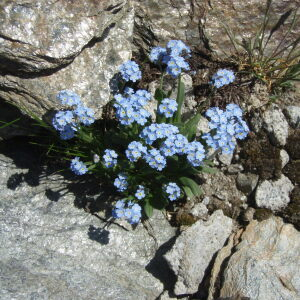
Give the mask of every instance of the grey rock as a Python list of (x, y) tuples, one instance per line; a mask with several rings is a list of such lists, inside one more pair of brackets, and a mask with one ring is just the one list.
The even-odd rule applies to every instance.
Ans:
[(210, 196), (216, 197), (221, 200), (232, 203), (238, 203), (242, 198), (244, 196), (242, 192), (237, 189), (235, 181), (235, 175), (226, 175), (222, 172), (218, 172), (214, 174), (203, 174), (201, 175), (206, 182), (201, 186), (204, 192), (207, 197), (212, 197)]
[[(1, 257), (0, 268), (0, 299), (52, 299), (56, 300), (65, 299), (131, 299), (156, 299), (164, 290), (162, 282), (151, 274), (151, 263), (158, 247), (165, 243), (174, 236), (175, 232), (161, 213), (154, 214), (154, 219), (145, 225), (139, 224), (135, 230), (126, 231), (114, 223), (104, 227), (108, 223), (74, 207), (75, 196), (65, 189), (66, 183), (60, 175), (43, 176), (40, 180), (40, 184), (35, 186), (22, 181), (18, 186), (8, 188), (11, 184), (10, 179), (28, 174), (28, 168), (19, 169), (10, 158), (0, 155), (0, 187), (1, 191), (0, 208), (0, 228), (1, 234), (0, 253)], [(45, 195), (47, 190), (61, 191), (62, 196), (57, 202), (51, 201)], [(168, 265), (161, 263), (159, 269), (167, 275)], [(20, 157), (26, 159), (25, 153), (20, 153)], [(31, 169), (31, 178), (35, 171)]]
[(192, 209), (191, 208), (191, 213), (194, 217), (201, 218), (206, 217), (208, 213), (208, 210), (205, 204), (204, 205), (202, 201), (201, 203), (196, 203)]
[(200, 136), (205, 133), (208, 133), (210, 130), (209, 126), (209, 122), (206, 118), (202, 116), (199, 122), (197, 127), (197, 131), (196, 135), (199, 136)]
[(239, 173), (236, 180), (238, 189), (248, 195), (254, 190), (257, 185), (259, 177), (258, 175), (249, 173), (243, 174), (245, 173)]
[(299, 130), (300, 126), (300, 107), (298, 106), (289, 106), (285, 108), (284, 112), (289, 122), (290, 126), (296, 129), (297, 127)]
[(244, 170), (242, 169), (244, 169), (242, 165), (238, 164), (231, 164), (233, 165), (229, 165), (227, 168), (227, 172), (230, 174), (236, 174), (242, 171)]
[(287, 143), (286, 142), (288, 135), (288, 131), (289, 127), (284, 115), (281, 110), (277, 105), (272, 105), (269, 109), (264, 112), (263, 117), (263, 122), (264, 122), (263, 126), (267, 131), (271, 140), (275, 145), (283, 146)]
[(255, 194), (255, 201), (257, 206), (261, 208), (267, 208), (273, 211), (279, 210), (287, 206), (290, 201), (289, 194), (293, 190), (294, 186), (288, 178), (282, 175), (279, 179), (275, 181), (270, 181), (266, 180), (258, 184)]
[(230, 165), (233, 158), (233, 154), (225, 154), (219, 153), (217, 157), (218, 157), (219, 160), (223, 165), (228, 166)]
[(199, 5), (203, 2), (197, 1), (194, 3), (188, 0), (167, 0), (159, 2), (155, 0), (133, 0), (132, 2), (135, 8), (135, 23), (134, 42), (138, 49), (141, 49), (147, 52), (151, 46), (155, 44), (156, 45), (159, 40), (159, 45), (164, 46), (171, 39), (175, 39), (182, 40), (190, 46), (195, 46), (200, 44), (200, 37), (201, 33), (199, 27), (203, 13), (202, 7)]
[(177, 239), (173, 247), (165, 256), (168, 263), (177, 276), (177, 280), (174, 291), (176, 295), (197, 293), (198, 287), (204, 276), (205, 271), (214, 255), (218, 250), (222, 248), (226, 240), (229, 236), (232, 230), (233, 224), (231, 219), (223, 215), (222, 211), (219, 210), (214, 212), (207, 222), (199, 220), (180, 235)]
[(82, 97), (84, 103), (96, 110), (96, 118), (101, 115), (103, 105), (109, 101), (111, 92), (110, 81), (118, 71), (118, 66), (131, 57), (131, 41), (133, 29), (133, 10), (128, 8), (127, 1), (82, 1), (78, 4), (62, 1), (27, 1), (20, 0), (16, 1), (2, 1), (0, 5), (1, 16), (0, 29), (1, 42), (0, 47), (1, 70), (0, 83), (0, 98), (29, 110), (40, 116), (44, 115), (49, 109), (60, 107), (55, 98), (58, 91), (68, 89), (75, 91)]
[[(243, 39), (248, 39), (256, 36), (257, 31), (263, 20), (266, 3), (267, 2), (258, 0), (244, 1), (235, 0), (229, 1), (213, 0), (209, 2), (203, 23), (203, 32), (208, 41), (210, 48), (220, 57), (228, 57), (229, 54), (237, 53), (227, 34), (223, 24), (227, 24), (236, 40), (241, 44)], [(270, 14), (273, 20), (269, 22), (266, 31), (266, 40), (269, 35), (271, 29), (283, 14), (292, 8), (296, 9), (299, 5), (298, 1), (290, 0), (285, 1), (276, 0), (272, 1)], [(280, 42), (289, 25), (289, 21), (273, 33), (268, 46), (265, 50), (266, 55), (270, 54)], [(295, 40), (299, 36), (300, 28), (299, 21), (295, 26), (292, 33), (289, 38), (289, 41)], [(237, 49), (243, 53), (245, 51), (237, 44)], [(196, 1), (199, 6), (201, 1)]]
[(289, 156), (287, 152), (283, 149), (281, 149), (280, 152), (280, 157), (282, 164), (281, 168), (283, 169), (289, 161)]
[(300, 298), (300, 234), (291, 224), (285, 224), (280, 218), (272, 217), (261, 222), (253, 221), (248, 225), (245, 231), (240, 239), (240, 243), (235, 247), (235, 252), (231, 255), (223, 274), (223, 282), (220, 292), (220, 296), (225, 298), (236, 295), (240, 295), (244, 297), (248, 297), (252, 300), (294, 300)]

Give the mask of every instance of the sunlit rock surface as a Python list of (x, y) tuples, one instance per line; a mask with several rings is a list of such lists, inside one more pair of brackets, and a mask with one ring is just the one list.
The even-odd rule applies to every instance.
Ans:
[(243, 297), (248, 297), (252, 300), (273, 300), (277, 299), (290, 300), (299, 299), (300, 295), (300, 234), (291, 224), (285, 224), (280, 218), (272, 217), (270, 219), (260, 222), (256, 221), (252, 221), (247, 227), (241, 238), (241, 242), (236, 247), (225, 268), (222, 278), (223, 283), (220, 293), (220, 297), (227, 297), (239, 295)]
[(110, 80), (118, 71), (118, 66), (131, 57), (131, 42), (133, 27), (133, 8), (128, 5), (126, 1), (82, 1), (78, 2), (58, 1), (1, 1), (0, 6), (0, 97), (20, 106), (24, 106), (40, 116), (44, 114), (48, 109), (59, 106), (54, 97), (59, 90), (66, 89), (73, 90), (83, 97), (84, 103), (95, 109), (97, 118), (101, 115), (102, 106), (110, 100)]
[[(127, 231), (119, 226), (112, 224), (104, 228), (105, 222), (79, 209), (74, 206), (75, 195), (63, 189), (66, 185), (60, 175), (43, 176), (36, 182), (40, 169), (34, 167), (34, 161), (25, 153), (19, 153), (19, 158), (15, 161), (0, 154), (0, 187), (1, 191), (0, 206), (0, 298), (5, 300), (12, 299), (79, 299), (110, 299), (129, 300), (143, 299), (152, 300), (157, 298), (164, 290), (163, 282), (171, 278), (166, 264), (157, 251), (163, 251), (164, 244), (174, 237), (174, 230), (168, 223), (161, 213), (155, 215), (148, 225), (147, 229), (140, 223), (135, 230)], [(58, 199), (49, 200), (49, 190), (61, 190), (62, 196)], [(30, 162), (30, 170), (23, 165)], [(159, 268), (153, 266), (157, 264)]]

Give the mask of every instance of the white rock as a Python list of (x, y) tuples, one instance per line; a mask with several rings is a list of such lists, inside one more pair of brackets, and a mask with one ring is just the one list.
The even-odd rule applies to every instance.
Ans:
[(291, 127), (296, 128), (300, 128), (300, 107), (298, 106), (288, 106), (285, 110), (285, 114), (288, 120)]
[(199, 203), (195, 204), (191, 211), (191, 214), (195, 217), (201, 218), (207, 215), (208, 211), (207, 206), (202, 203)]
[(289, 179), (283, 175), (282, 175), (280, 179), (276, 181), (271, 181), (265, 180), (259, 184), (256, 190), (255, 197), (256, 205), (261, 208), (267, 208), (276, 211), (287, 206), (290, 201), (289, 194), (293, 189), (293, 185)]
[(288, 129), (289, 127), (284, 115), (281, 110), (277, 105), (272, 105), (270, 109), (264, 112), (263, 117), (263, 127), (267, 130), (269, 135), (272, 142), (277, 145), (283, 146), (287, 143), (286, 142), (288, 135)]
[(283, 149), (281, 150), (280, 151), (280, 156), (282, 163), (281, 169), (282, 168), (284, 168), (289, 161), (289, 156), (287, 152)]
[(223, 215), (223, 211), (219, 210), (214, 212), (207, 222), (199, 220), (180, 235), (177, 239), (172, 249), (164, 256), (171, 268), (177, 276), (177, 282), (175, 286), (175, 295), (192, 294), (197, 292), (199, 284), (203, 279), (205, 271), (214, 255), (219, 249), (221, 249), (232, 231), (233, 223), (231, 219)]

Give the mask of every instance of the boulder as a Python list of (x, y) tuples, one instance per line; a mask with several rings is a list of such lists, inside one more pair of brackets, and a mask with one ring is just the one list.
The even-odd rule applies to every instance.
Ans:
[(227, 253), (230, 257), (222, 274), (222, 283), (220, 291), (220, 297), (225, 298), (237, 295), (244, 297), (248, 297), (252, 300), (274, 300), (276, 299), (291, 300), (300, 298), (300, 233), (290, 224), (285, 224), (280, 218), (273, 217), (261, 222), (253, 221), (249, 224), (240, 239), (240, 243), (234, 248), (233, 254)]
[[(0, 155), (0, 187), (1, 191), (0, 208), (0, 253), (1, 257), (0, 268), (0, 299), (7, 299), (105, 299), (145, 299), (149, 300), (156, 299), (164, 290), (163, 277), (171, 278), (167, 264), (157, 253), (158, 248), (163, 252), (164, 244), (174, 237), (175, 231), (169, 224), (162, 213), (157, 213), (148, 224), (147, 228), (140, 224), (133, 230), (126, 230), (118, 224), (107, 222), (103, 216), (98, 218), (73, 206), (78, 199), (66, 187), (66, 182), (61, 175), (47, 175), (40, 173), (41, 169), (34, 164), (34, 160), (30, 161), (31, 169), (23, 165), (29, 161), (27, 153), (19, 153), (17, 164), (10, 158)], [(150, 265), (160, 264), (159, 270), (154, 270)], [(20, 160), (25, 160), (21, 165)]]
[(255, 199), (256, 205), (260, 208), (265, 208), (269, 209), (273, 211), (277, 211), (287, 206), (290, 201), (289, 194), (293, 190), (294, 186), (288, 178), (282, 175), (279, 179), (275, 181), (270, 181), (266, 180), (258, 184), (255, 194)]
[(218, 210), (211, 215), (208, 221), (199, 220), (180, 235), (177, 239), (172, 249), (164, 256), (171, 268), (177, 276), (177, 280), (174, 291), (176, 295), (193, 294), (197, 292), (199, 285), (203, 279), (206, 270), (214, 256), (224, 245), (231, 232), (233, 227), (233, 223), (231, 219), (223, 215), (222, 211)]
[(96, 118), (101, 115), (102, 108), (110, 99), (111, 88), (110, 84), (113, 77), (118, 71), (118, 66), (131, 57), (131, 41), (133, 29), (133, 10), (128, 6), (127, 1), (118, 1), (114, 0), (104, 1), (80, 1), (80, 3), (64, 1), (52, 1), (48, 0), (26, 1), (22, 0), (10, 1), (4, 1), (0, 2), (0, 72), (0, 98), (31, 111), (41, 117), (50, 109), (60, 107), (55, 97), (58, 91), (65, 89), (72, 90), (80, 95), (86, 105), (96, 110)]

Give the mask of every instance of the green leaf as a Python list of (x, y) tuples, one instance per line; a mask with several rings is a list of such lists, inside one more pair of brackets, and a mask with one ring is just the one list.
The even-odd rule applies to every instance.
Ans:
[(4, 125), (0, 126), (0, 129), (4, 128), (11, 125), (20, 120), (20, 118), (18, 118), (14, 120), (6, 123), (5, 122), (1, 122), (1, 123), (5, 123)]
[(147, 201), (144, 203), (144, 209), (145, 213), (148, 218), (152, 218), (151, 217), (153, 214), (153, 206), (149, 203), (151, 202)]
[(184, 84), (181, 80), (181, 75), (179, 75), (178, 81), (177, 96), (176, 101), (178, 105), (178, 107), (172, 123), (177, 122), (181, 123), (181, 110), (185, 97), (185, 88)]
[(193, 116), (187, 121), (185, 123), (181, 131), (182, 134), (186, 136), (189, 141), (193, 140), (195, 138), (197, 130), (197, 127), (200, 120), (201, 116), (198, 112), (197, 114)]
[(202, 194), (202, 191), (198, 184), (192, 179), (187, 177), (180, 177), (179, 180), (183, 185), (189, 187), (192, 192), (194, 196), (198, 196)]
[(213, 168), (211, 168), (207, 166), (203, 166), (202, 168), (201, 166), (201, 172), (207, 173), (210, 174), (214, 174), (218, 172), (218, 170)]
[(157, 88), (155, 92), (154, 97), (158, 102), (160, 102), (165, 98), (167, 98), (167, 96), (162, 89), (158, 88)]
[(194, 197), (194, 195), (191, 189), (187, 186), (182, 186), (183, 189), (185, 193), (188, 198), (193, 199)]

